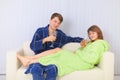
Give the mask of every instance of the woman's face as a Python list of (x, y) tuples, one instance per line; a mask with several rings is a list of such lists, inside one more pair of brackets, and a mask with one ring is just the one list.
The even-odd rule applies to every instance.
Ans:
[(59, 18), (58, 17), (54, 17), (54, 18), (50, 20), (50, 28), (55, 31), (55, 30), (59, 28), (60, 24), (61, 24)]
[(94, 41), (98, 39), (98, 35), (97, 32), (93, 31), (89, 31), (88, 35), (91, 41)]

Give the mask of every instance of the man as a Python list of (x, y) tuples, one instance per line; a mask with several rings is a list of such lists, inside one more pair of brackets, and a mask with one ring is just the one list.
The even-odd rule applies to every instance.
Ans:
[(30, 45), (30, 48), (36, 53), (34, 54), (38, 54), (44, 51), (58, 47), (60, 48), (65, 44), (71, 42), (82, 42), (80, 41), (84, 38), (76, 37), (72, 37), (68, 36), (60, 30), (58, 29), (63, 20), (63, 18), (61, 14), (57, 13), (53, 13), (51, 17), (50, 22), (46, 27), (38, 28), (33, 37), (32, 41)]

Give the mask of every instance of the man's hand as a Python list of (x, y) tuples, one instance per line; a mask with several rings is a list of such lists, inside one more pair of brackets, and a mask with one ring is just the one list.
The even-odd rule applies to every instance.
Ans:
[(43, 39), (42, 41), (43, 45), (45, 42), (52, 42), (56, 40), (56, 37), (52, 35), (50, 36), (49, 36)]

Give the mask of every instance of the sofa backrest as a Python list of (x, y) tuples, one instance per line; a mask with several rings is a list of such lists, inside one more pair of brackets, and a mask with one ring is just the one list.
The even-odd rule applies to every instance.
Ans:
[(80, 43), (72, 42), (70, 43), (68, 43), (63, 46), (62, 49), (68, 50), (72, 52), (76, 51), (79, 47), (80, 49)]
[[(80, 44), (79, 43), (75, 43), (74, 41), (74, 43), (72, 42), (67, 44), (66, 44), (61, 48), (64, 49), (65, 49), (73, 52), (80, 47)], [(29, 55), (34, 55), (34, 53), (30, 48), (30, 41), (28, 41), (24, 43), (22, 47), (24, 52), (24, 55), (31, 56)]]
[(26, 56), (30, 56), (35, 54), (34, 53), (30, 48), (30, 41), (26, 41), (25, 44), (24, 42), (22, 47), (24, 52), (25, 57)]

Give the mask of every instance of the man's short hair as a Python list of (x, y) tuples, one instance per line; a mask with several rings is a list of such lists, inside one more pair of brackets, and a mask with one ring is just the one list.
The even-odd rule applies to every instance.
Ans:
[(59, 17), (57, 18), (61, 21), (59, 22), (62, 23), (63, 19), (62, 15), (58, 13), (53, 13), (51, 17), (51, 19), (56, 18), (54, 17)]

